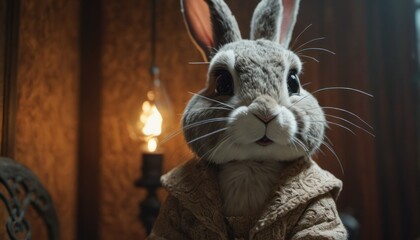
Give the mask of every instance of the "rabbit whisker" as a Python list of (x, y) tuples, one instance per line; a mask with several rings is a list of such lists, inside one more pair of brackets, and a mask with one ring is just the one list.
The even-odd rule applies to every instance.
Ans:
[(228, 104), (218, 101), (214, 99), (209, 98), (199, 94), (191, 92), (189, 92), (189, 93), (194, 95), (200, 97), (209, 101), (215, 102), (224, 106), (228, 107), (232, 109), (234, 109), (234, 107)]
[[(318, 148), (317, 151), (319, 151), (325, 156), (326, 156), (325, 152), (320, 148)], [(305, 137), (312, 139), (317, 140), (319, 139), (313, 136), (309, 136), (311, 135)], [(299, 131), (298, 133), (302, 135), (301, 131), (300, 133)], [(325, 141), (320, 141), (323, 142)], [(324, 137), (326, 137), (325, 135)]]
[(231, 111), (232, 109), (221, 107), (208, 107), (206, 108), (197, 108), (190, 110), (194, 112), (196, 111), (209, 110), (226, 110)]
[[(327, 123), (333, 125), (338, 126), (344, 129), (349, 131), (350, 132), (354, 135), (356, 135), (356, 133), (354, 131), (347, 127), (341, 124), (335, 122), (329, 121), (324, 121)], [(375, 135), (374, 135), (365, 129), (351, 122), (341, 118), (334, 116), (337, 118), (343, 121), (347, 122), (352, 125), (358, 128), (359, 128), (367, 133), (372, 136), (375, 137)], [(321, 124), (325, 122), (323, 121), (319, 121), (309, 120), (305, 122), (313, 123), (317, 123)], [(297, 121), (295, 122), (302, 123), (306, 123), (302, 121)], [(327, 124), (327, 128), (331, 128), (328, 126)]]
[(293, 49), (294, 45), (296, 44), (298, 40), (305, 31), (310, 28), (313, 24), (312, 23), (310, 24), (304, 29), (303, 29), (295, 39), (290, 49)]
[(319, 120), (320, 121), (314, 120), (301, 121), (297, 120), (296, 122), (299, 123), (303, 123), (303, 124), (307, 122), (316, 123), (325, 123), (325, 121)]
[[(320, 148), (318, 148), (317, 151), (322, 152), (320, 153), (324, 156), (326, 156), (326, 153)], [(323, 140), (321, 143), (322, 145)]]
[[(216, 145), (210, 149), (199, 158), (199, 161), (203, 160), (205, 157), (207, 155), (213, 151), (213, 149), (214, 149), (220, 144), (218, 144)], [(202, 145), (199, 150), (200, 152), (201, 150), (205, 145)], [(228, 136), (224, 138), (225, 140)]]
[(365, 124), (371, 129), (373, 129), (373, 127), (369, 124), (356, 114), (348, 110), (346, 110), (341, 108), (326, 106), (320, 107), (323, 109), (330, 109), (344, 112), (349, 114), (355, 117)]
[(188, 128), (199, 126), (205, 124), (219, 122), (223, 122), (228, 120), (232, 118), (228, 117), (221, 117), (219, 118), (212, 118), (196, 122), (183, 126), (182, 129), (185, 130), (190, 129)]
[(291, 139), (304, 149), (304, 150), (307, 154), (309, 151), (309, 150), (303, 142), (298, 139), (298, 138), (295, 137)]
[(304, 87), (311, 84), (313, 82), (308, 82), (303, 84), (300, 86)]
[(313, 60), (318, 63), (321, 62), (319, 60), (314, 57), (313, 57), (306, 55), (300, 54), (297, 56), (302, 57), (308, 58), (312, 60)]
[(295, 137), (293, 137), (291, 143), (294, 148), (295, 148), (296, 152), (298, 152), (297, 145), (296, 147), (296, 142), (294, 140)]
[(187, 64), (194, 65), (208, 65), (211, 63), (207, 62), (190, 62)]
[(310, 93), (313, 94), (324, 91), (329, 90), (347, 90), (357, 92), (373, 98), (373, 95), (358, 89), (347, 87), (327, 87), (323, 88), (316, 90)]
[(304, 151), (305, 157), (310, 158), (309, 151), (304, 143), (295, 137), (291, 139), (293, 140), (292, 141), (293, 145), (297, 146), (294, 143), (298, 144), (300, 147), (304, 149)]
[(334, 155), (338, 162), (341, 169), (342, 174), (344, 174), (344, 169), (340, 159), (336, 153), (331, 146), (330, 147), (327, 143), (323, 142), (321, 144), (323, 145)]
[[(211, 152), (211, 149), (204, 154), (198, 158), (197, 163), (201, 162), (201, 160), (202, 162), (204, 158), (208, 153), (210, 150)], [(205, 161), (207, 162), (205, 168), (206, 169), (208, 169), (210, 165), (210, 161)], [(203, 146), (202, 144), (198, 150), (199, 153), (205, 146), (204, 143)], [(213, 146), (212, 150), (214, 148)]]
[[(324, 152), (320, 146), (319, 148), (317, 148), (315, 153), (314, 153), (315, 155), (318, 151), (321, 152), (322, 155), (326, 157), (327, 156), (325, 152), (325, 150)], [(324, 141), (321, 141), (321, 145), (326, 144), (328, 144)]]
[(302, 101), (308, 97), (312, 95), (309, 94), (305, 96), (304, 96), (300, 99), (288, 106), (287, 107), (288, 109), (292, 109), (290, 108), (292, 107), (298, 103)]
[(304, 48), (304, 49), (297, 51), (296, 54), (302, 53), (303, 52), (311, 50), (317, 50), (327, 52), (331, 54), (335, 55), (335, 53), (327, 49), (323, 48)]
[(201, 136), (189, 141), (189, 142), (186, 143), (190, 144), (199, 140), (210, 136), (226, 130), (229, 128), (221, 128), (223, 129), (219, 129), (214, 131)]
[(373, 137), (375, 137), (375, 135), (369, 131), (358, 125), (348, 120), (334, 115), (328, 114), (323, 114), (326, 116), (337, 119), (341, 120), (353, 126), (362, 130), (367, 133)]
[(166, 137), (163, 139), (159, 145), (159, 146), (167, 142), (176, 136), (184, 131), (194, 127), (200, 126), (205, 124), (219, 122), (223, 122), (228, 120), (231, 119), (227, 117), (225, 118), (216, 118), (208, 119), (196, 122), (186, 125), (175, 131), (171, 133)]
[(182, 129), (179, 129), (171, 133), (162, 140), (158, 145), (159, 146), (161, 146), (175, 137), (181, 133), (182, 133)]
[(338, 123), (333, 122), (329, 121), (325, 121), (329, 124), (333, 124), (332, 125), (338, 126), (349, 131), (350, 132), (354, 135), (356, 135), (355, 132), (348, 128)]
[[(323, 88), (316, 90), (310, 93), (313, 95), (313, 94), (328, 90), (347, 90), (352, 91), (363, 94), (370, 97), (372, 97), (374, 96), (368, 93), (354, 88), (344, 87), (327, 87)], [(287, 107), (288, 109), (298, 103), (310, 96), (312, 96), (308, 94)]]
[(335, 146), (334, 145), (328, 136), (324, 135), (324, 137), (328, 142), (331, 146)]
[(209, 156), (209, 160), (212, 160), (217, 152), (220, 148), (223, 145), (231, 139), (231, 136), (230, 135), (226, 136), (224, 139), (223, 138), (221, 142), (216, 145), (216, 147), (211, 149), (211, 152)]
[(302, 44), (293, 51), (299, 51), (299, 49), (300, 49), (304, 46), (315, 41), (322, 40), (326, 39), (324, 38), (326, 37), (318, 37), (320, 38), (315, 38)]
[[(350, 111), (341, 108), (325, 106), (323, 107), (318, 107), (310, 109), (305, 110), (308, 111), (310, 111), (316, 109), (330, 109), (339, 111), (347, 113), (355, 117), (363, 123), (368, 127), (373, 130), (374, 128), (360, 117), (356, 114)], [(338, 116), (334, 115), (332, 115), (336, 117)], [(312, 111), (311, 114), (314, 114)]]
[[(199, 162), (204, 161), (202, 160), (206, 159), (210, 161), (206, 161), (205, 160), (206, 164), (205, 168), (208, 169), (210, 167), (211, 163), (210, 158), (208, 158), (205, 156), (212, 152), (211, 151), (217, 147), (217, 145), (215, 146), (210, 149), (199, 158), (198, 161)], [(198, 152), (202, 151), (200, 150), (202, 149), (207, 145), (203, 144), (202, 144), (199, 149)]]
[[(324, 141), (321, 141), (321, 145), (326, 144), (328, 144), (331, 148), (332, 143), (326, 135), (323, 136), (330, 142), (328, 143)], [(306, 137), (306, 138), (313, 139), (317, 141), (319, 139), (313, 136), (309, 135), (307, 136)], [(323, 153), (323, 155), (326, 155), (324, 151), (320, 148), (318, 148), (317, 151), (319, 151)], [(302, 135), (302, 132), (298, 132), (298, 134)]]
[(295, 122), (304, 124), (308, 122), (311, 123), (324, 125), (326, 128), (330, 129), (330, 126), (324, 121), (318, 120), (320, 121), (312, 120), (301, 121), (298, 120)]

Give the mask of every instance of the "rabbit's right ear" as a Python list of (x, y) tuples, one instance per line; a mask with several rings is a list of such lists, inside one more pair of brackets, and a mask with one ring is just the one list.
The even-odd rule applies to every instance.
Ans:
[(290, 42), (297, 15), (298, 13), (300, 0), (261, 0), (254, 12), (251, 24), (251, 39), (255, 39), (254, 40), (262, 38), (273, 41), (277, 41), (285, 47), (287, 48)]
[(241, 36), (238, 25), (229, 8), (223, 0), (181, 0), (181, 11), (190, 36), (202, 54), (205, 61), (208, 61), (219, 48), (228, 43), (240, 40)]

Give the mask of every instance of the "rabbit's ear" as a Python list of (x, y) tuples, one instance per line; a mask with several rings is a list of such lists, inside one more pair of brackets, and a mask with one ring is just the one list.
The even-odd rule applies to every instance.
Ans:
[(280, 35), (280, 42), (283, 46), (287, 48), (289, 46), (292, 36), (293, 31), (296, 21), (297, 15), (299, 10), (299, 6), (300, 0), (282, 0), (284, 9), (283, 12)]
[(199, 50), (203, 56), (204, 60), (207, 61), (210, 54), (210, 50), (214, 44), (211, 25), (210, 16), (210, 12), (208, 7), (204, 0), (181, 0), (181, 12), (183, 16), (185, 25), (192, 40)]
[(251, 25), (250, 38), (254, 40), (263, 38), (269, 40), (274, 41), (278, 41), (280, 38), (280, 33), (281, 17), (283, 10), (283, 8), (281, 0), (262, 0), (257, 6), (253, 14)]
[(222, 46), (228, 43), (240, 40), (241, 36), (237, 22), (226, 4), (223, 0), (181, 0), (181, 11), (184, 17), (184, 20), (190, 35), (193, 41), (202, 53), (205, 60), (209, 60), (214, 53)]
[(273, 41), (279, 41), (283, 46), (287, 48), (290, 42), (298, 11), (299, 5), (300, 0), (262, 0), (258, 5), (254, 12), (251, 24), (251, 39), (258, 39), (262, 38)]

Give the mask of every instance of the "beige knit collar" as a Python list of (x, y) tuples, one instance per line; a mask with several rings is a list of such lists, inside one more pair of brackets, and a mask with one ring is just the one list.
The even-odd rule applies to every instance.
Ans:
[[(208, 228), (221, 236), (225, 236), (226, 232), (226, 228), (222, 211), (222, 205), (216, 173), (217, 167), (213, 165), (209, 164), (205, 161), (192, 160), (172, 170), (161, 178), (163, 186), (168, 190), (170, 194), (177, 198), (183, 206), (192, 212), (199, 221), (205, 224)], [(309, 159), (303, 158), (290, 163), (279, 177), (279, 182), (270, 200), (255, 224), (250, 233), (252, 235), (268, 226), (278, 219), (299, 206), (306, 203), (316, 197), (331, 192), (335, 199), (341, 190), (342, 182), (336, 178), (330, 173), (322, 169), (313, 161)]]

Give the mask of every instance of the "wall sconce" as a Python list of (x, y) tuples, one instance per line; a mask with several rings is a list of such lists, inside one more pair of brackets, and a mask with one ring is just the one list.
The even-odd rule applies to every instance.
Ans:
[(147, 196), (140, 204), (141, 211), (139, 216), (149, 234), (158, 215), (160, 207), (160, 203), (156, 194), (156, 190), (161, 186), (160, 179), (162, 174), (163, 156), (163, 149), (158, 145), (161, 141), (160, 137), (170, 130), (171, 124), (174, 119), (173, 116), (171, 103), (159, 76), (159, 69), (156, 65), (156, 10), (157, 0), (151, 0), (152, 13), (151, 16), (151, 60), (152, 64), (151, 71), (152, 86), (147, 93), (146, 100), (138, 106), (138, 110), (128, 126), (130, 137), (135, 140), (143, 142), (142, 151), (142, 159), (141, 178), (135, 182), (136, 187), (147, 188)]
[[(147, 195), (145, 200), (140, 205), (141, 210), (140, 217), (149, 235), (159, 211), (160, 205), (156, 195), (156, 190), (161, 186), (160, 181), (160, 177), (162, 173), (163, 152), (158, 147), (158, 137), (161, 135), (162, 131), (163, 118), (156, 101), (160, 94), (155, 88), (160, 88), (160, 85), (153, 84), (155, 89), (147, 92), (147, 100), (142, 103), (141, 110), (137, 124), (137, 129), (141, 130), (146, 143), (142, 157), (143, 163), (141, 171), (143, 176), (134, 184), (138, 187), (143, 187), (147, 189)], [(152, 73), (154, 81), (159, 81), (158, 74), (158, 69), (154, 66)]]
[(163, 148), (159, 146), (160, 138), (164, 132), (168, 131), (170, 123), (172, 120), (172, 112), (170, 102), (163, 85), (159, 78), (159, 69), (153, 65), (151, 73), (152, 73), (153, 85), (152, 89), (147, 92), (147, 99), (139, 105), (139, 110), (137, 111), (136, 118), (128, 127), (131, 138), (142, 143), (142, 159), (141, 178), (135, 182), (136, 187), (147, 188), (147, 195), (143, 202), (140, 203), (141, 212), (140, 213), (140, 218), (149, 234), (159, 212), (160, 204), (155, 191), (161, 186), (160, 179), (162, 174), (163, 156)]

